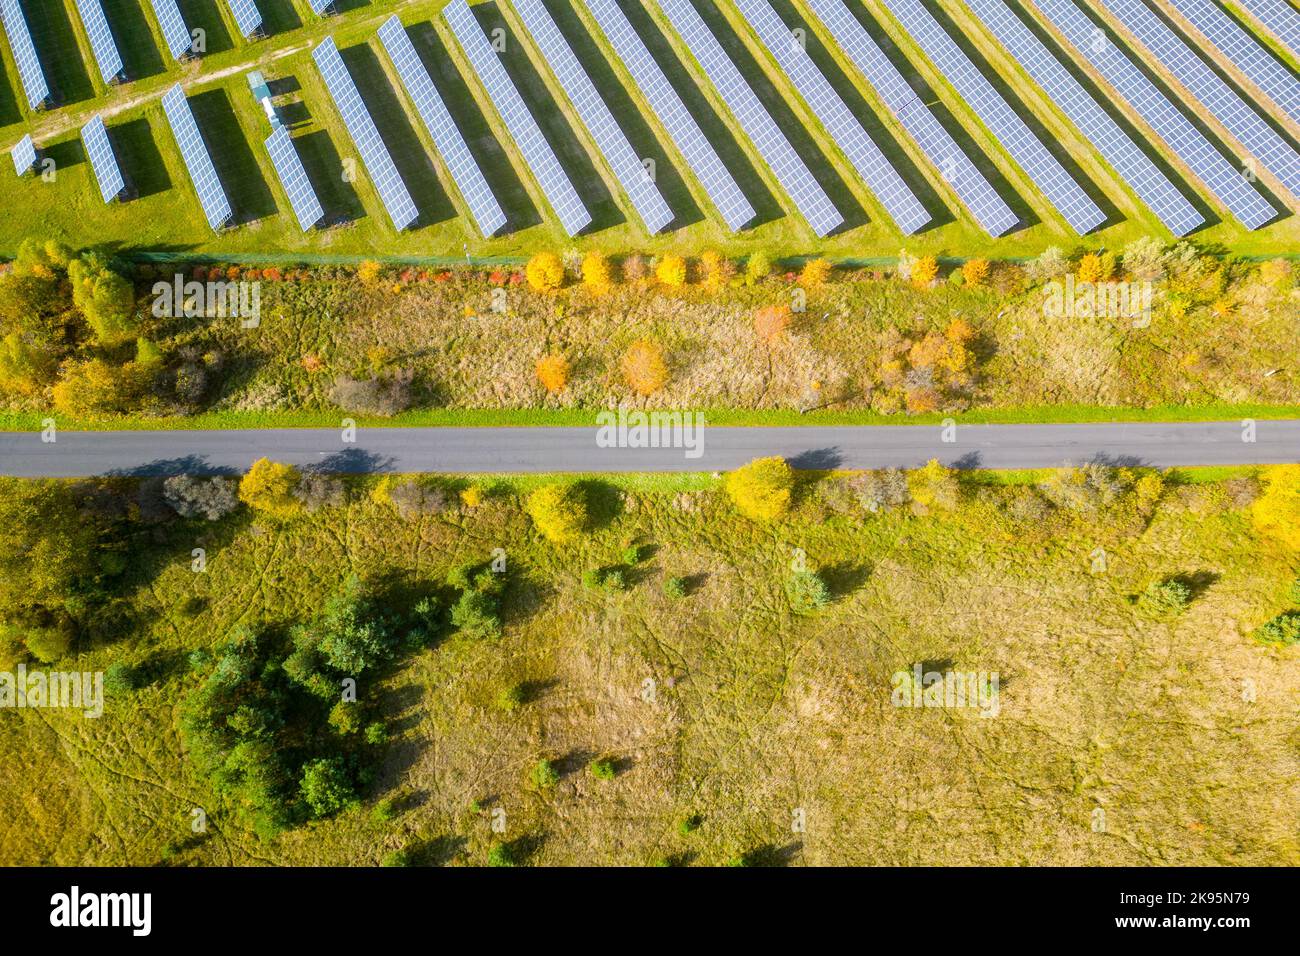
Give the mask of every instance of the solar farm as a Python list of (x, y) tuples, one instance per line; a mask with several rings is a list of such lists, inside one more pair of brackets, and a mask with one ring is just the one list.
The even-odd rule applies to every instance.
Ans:
[[(1300, 250), (1300, 9), (1286, 0), (869, 0), (336, 0), (0, 0), (4, 81), (0, 86), (0, 130), (16, 170), (0, 220), (0, 254), (10, 254), (31, 230), (122, 248), (245, 257), (510, 257), (579, 245), (621, 250), (750, 252), (870, 259), (908, 250), (957, 257), (1020, 257), (1056, 244), (1115, 248), (1142, 235), (1186, 236), (1248, 254), (1272, 255)], [(266, 83), (251, 96), (249, 73)]]

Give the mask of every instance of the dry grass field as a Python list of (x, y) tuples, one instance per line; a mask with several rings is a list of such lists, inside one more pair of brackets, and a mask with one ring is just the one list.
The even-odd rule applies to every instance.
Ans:
[[(835, 478), (807, 475), (790, 518), (765, 527), (738, 516), (708, 476), (598, 483), (600, 525), (572, 548), (545, 543), (520, 507), (528, 484), (488, 479), (482, 503), (404, 522), (354, 485), (348, 504), (281, 524), (235, 516), (215, 525), (173, 520), (134, 531), (132, 565), (116, 598), (127, 629), (112, 641), (90, 638), (60, 666), (95, 669), (126, 660), (151, 676), (143, 688), (112, 696), (98, 721), (50, 709), (0, 712), (0, 862), (8, 864), (374, 864), (401, 848), (418, 864), (481, 864), (500, 842), (523, 864), (1136, 864), (1300, 864), (1300, 740), (1295, 723), (1300, 667), (1297, 649), (1262, 646), (1249, 635), (1285, 607), (1298, 562), (1254, 537), (1237, 484), (1169, 481), (1155, 511), (1124, 505), (1088, 520), (1059, 510), (1044, 519), (1018, 520), (1006, 508), (1026, 479), (968, 486), (964, 504), (952, 514), (868, 513), (840, 504)], [(502, 637), (483, 641), (452, 634), (361, 689), (380, 706), (392, 735), (378, 778), (357, 808), (264, 842), (221, 808), (192, 766), (178, 730), (180, 704), (197, 686), (184, 656), (220, 641), (235, 625), (283, 623), (310, 617), (348, 575), (440, 582), (449, 567), (500, 548), (510, 562)], [(1000, 711), (895, 708), (891, 676), (921, 661), (926, 668), (999, 673)], [(1149, 618), (1131, 600), (1151, 581), (1171, 574), (1197, 581), (1193, 603), (1176, 618)], [(782, 584), (800, 553), (830, 584), (833, 602), (812, 616), (793, 615)], [(629, 543), (643, 547), (623, 592), (594, 591), (580, 580), (587, 569), (615, 564)], [(559, 782), (539, 788), (531, 774), (539, 759), (554, 760)], [(597, 755), (613, 759), (614, 779), (598, 780), (586, 766)], [(207, 573), (192, 573), (189, 552), (197, 544), (210, 549)], [(521, 683), (525, 693), (514, 711), (497, 705), (502, 690)], [(211, 815), (205, 836), (189, 833), (193, 807)], [(689, 580), (685, 598), (666, 596), (668, 576)], [(1092, 569), (1097, 547), (1109, 555), (1105, 572)]]

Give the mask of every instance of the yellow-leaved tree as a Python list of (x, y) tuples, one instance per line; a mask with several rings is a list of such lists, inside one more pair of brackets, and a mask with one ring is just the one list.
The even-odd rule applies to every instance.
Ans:
[(296, 515), (302, 508), (302, 504), (294, 494), (302, 476), (295, 466), (283, 463), (273, 462), (266, 458), (261, 458), (254, 463), (240, 481), (239, 498), (252, 508), (275, 517), (287, 518)]
[(542, 252), (533, 256), (525, 266), (525, 276), (530, 287), (539, 292), (554, 292), (563, 287), (565, 278), (564, 266), (559, 256), (550, 252)]
[(527, 511), (539, 531), (550, 541), (557, 544), (568, 544), (578, 539), (586, 528), (589, 518), (586, 497), (581, 487), (576, 482), (557, 482), (540, 487), (530, 495), (527, 504)]
[(581, 268), (583, 285), (591, 294), (600, 295), (606, 293), (612, 288), (614, 283), (613, 268), (608, 258), (601, 251), (592, 251), (583, 260)]
[(538, 380), (548, 392), (554, 394), (563, 390), (567, 385), (570, 373), (570, 365), (565, 356), (559, 353), (551, 353), (537, 360), (535, 368)]
[(784, 515), (789, 510), (793, 495), (794, 473), (789, 464), (781, 457), (768, 457), (755, 460), (729, 473), (724, 480), (724, 488), (737, 510), (753, 520), (772, 521)]
[(1300, 550), (1300, 464), (1284, 464), (1267, 467), (1260, 476), (1265, 486), (1263, 492), (1253, 504), (1251, 514), (1254, 526), (1261, 535), (1293, 550)]
[(664, 386), (668, 379), (668, 369), (661, 347), (653, 341), (643, 339), (632, 342), (620, 361), (620, 369), (627, 385), (640, 395), (649, 396)]
[(683, 257), (672, 254), (666, 254), (658, 261), (655, 271), (656, 278), (663, 284), (670, 287), (680, 287), (686, 284), (688, 276), (688, 270), (686, 261)]

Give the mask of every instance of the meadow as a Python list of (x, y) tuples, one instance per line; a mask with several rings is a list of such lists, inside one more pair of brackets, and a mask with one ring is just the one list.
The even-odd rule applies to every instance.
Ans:
[[(629, 5), (636, 26), (760, 213), (754, 227), (730, 234), (704, 191), (588, 13), (575, 3), (549, 5), (640, 155), (654, 161), (659, 183), (679, 218), (667, 233), (649, 236), (508, 4), (476, 5), (483, 27), (504, 32), (506, 66), (596, 218), (595, 229), (573, 241), (563, 234), (531, 173), (439, 16), (442, 0), (350, 2), (340, 15), (319, 19), (302, 0), (269, 0), (266, 13), (269, 37), (251, 43), (239, 37), (224, 5), (205, 0), (184, 4), (186, 15), (207, 33), (207, 54), (181, 67), (170, 61), (148, 4), (125, 0), (107, 5), (132, 81), (109, 88), (102, 84), (72, 0), (49, 0), (35, 19), (36, 44), (61, 100), (57, 108), (33, 115), (25, 106), (11, 52), (3, 48), (4, 83), (0, 83), (0, 141), (7, 149), (29, 131), (54, 167), (53, 175), (15, 181), (0, 215), (0, 253), (13, 256), (22, 237), (34, 230), (81, 245), (91, 242), (144, 252), (322, 263), (372, 257), (429, 264), (469, 259), (517, 262), (544, 248), (697, 252), (712, 248), (740, 257), (760, 248), (777, 257), (818, 254), (841, 260), (893, 259), (903, 247), (913, 254), (1016, 259), (1079, 240), (939, 71), (930, 64), (880, 3), (862, 4), (859, 14), (909, 81), (1020, 215), (1025, 226), (997, 240), (984, 235), (940, 174), (844, 56), (831, 34), (798, 3), (777, 3), (789, 22), (805, 24), (808, 54), (935, 216), (934, 226), (915, 236), (902, 236), (839, 148), (729, 3), (705, 3), (700, 10), (849, 223), (848, 228), (823, 240), (813, 235), (657, 10)], [(951, 31), (1070, 171), (1104, 202), (1109, 223), (1081, 241), (1091, 248), (1118, 248), (1144, 235), (1171, 236), (1059, 110), (958, 3), (940, 5)], [(513, 224), (503, 235), (488, 240), (474, 232), (462, 199), (374, 35), (391, 13), (398, 12)], [(367, 175), (353, 173), (356, 151), (310, 56), (312, 46), (332, 34), (422, 215), (416, 229), (396, 234)], [(164, 90), (181, 81), (235, 210), (238, 227), (214, 234), (207, 227), (158, 100)], [(245, 78), (253, 68), (263, 71), (332, 225), (316, 233), (301, 233), (262, 142), (272, 131)], [(1300, 228), (1289, 211), (1261, 230), (1246, 231), (1196, 185), (1185, 185), (1209, 219), (1195, 239), (1251, 256), (1294, 255)], [(77, 131), (95, 114), (104, 116), (115, 148), (139, 195), (125, 204), (103, 205)], [(1069, 67), (1140, 143), (1152, 142), (1144, 126), (1084, 65)], [(1179, 161), (1149, 148), (1176, 181), (1197, 182)], [(1226, 144), (1212, 119), (1199, 113), (1196, 119)], [(1264, 176), (1273, 197), (1286, 196)]]
[[(1294, 720), (1300, 664), (1296, 648), (1259, 643), (1257, 628), (1296, 602), (1297, 556), (1258, 536), (1248, 515), (1258, 489), (1248, 468), (1227, 474), (1170, 473), (1094, 513), (1025, 505), (1046, 474), (967, 477), (954, 510), (910, 506), (869, 513), (854, 502), (844, 475), (802, 474), (791, 513), (769, 524), (739, 516), (711, 476), (587, 480), (593, 524), (574, 544), (550, 544), (525, 514), (524, 495), (552, 479), (441, 478), (444, 488), (477, 491), (401, 517), (365, 481), (349, 482), (345, 502), (282, 520), (242, 510), (213, 523), (156, 508), (158, 489), (121, 481), (77, 486), (84, 507), (112, 518), (114, 548), (126, 548), (97, 619), (53, 669), (131, 667), (136, 688), (111, 691), (99, 720), (56, 709), (0, 712), (0, 862), (11, 864), (610, 864), (750, 865), (863, 864), (1295, 865), (1299, 861), (1300, 747)], [(194, 652), (215, 651), (238, 627), (281, 628), (309, 619), (354, 576), (404, 595), (438, 589), (454, 567), (496, 555), (505, 558), (500, 635), (474, 638), (455, 628), (362, 681), (359, 692), (388, 728), (375, 776), (353, 806), (264, 840), (215, 797), (180, 727), (203, 676)], [(983, 718), (974, 708), (900, 708), (892, 702), (896, 673), (922, 668), (999, 674), (999, 712)], [(816, 569), (829, 588), (825, 606), (798, 614), (786, 582), (799, 567)], [(1173, 614), (1151, 614), (1139, 596), (1173, 575), (1187, 582), (1188, 605)], [(193, 571), (192, 548), (206, 548), (206, 572)], [(195, 807), (207, 814), (206, 832), (192, 832)], [(5, 503), (31, 486), (4, 482)]]

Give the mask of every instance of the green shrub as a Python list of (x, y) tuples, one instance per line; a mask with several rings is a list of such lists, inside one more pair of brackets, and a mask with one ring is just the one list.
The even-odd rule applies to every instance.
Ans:
[(639, 545), (632, 545), (624, 549), (622, 556), (623, 563), (630, 566), (634, 566), (640, 562), (642, 550)]
[(1148, 615), (1155, 616), (1173, 615), (1184, 611), (1190, 603), (1193, 595), (1192, 588), (1185, 582), (1177, 578), (1168, 578), (1151, 582), (1137, 601), (1139, 608)]
[(374, 721), (366, 726), (364, 733), (364, 738), (368, 744), (375, 746), (379, 746), (388, 742), (389, 737), (386, 725), (381, 721)]
[(136, 689), (136, 672), (131, 666), (121, 662), (117, 662), (109, 666), (104, 674), (104, 688), (111, 695), (124, 695)]
[(474, 590), (463, 592), (452, 609), (451, 616), (452, 624), (465, 636), (476, 639), (500, 636), (502, 628), (496, 597)]
[(513, 867), (517, 866), (515, 855), (510, 845), (502, 843), (494, 845), (490, 850), (488, 856), (488, 865), (494, 867)]
[(615, 762), (612, 759), (605, 757), (592, 760), (589, 765), (589, 771), (594, 778), (598, 780), (606, 781), (614, 779), (617, 771)]
[(501, 691), (496, 698), (496, 704), (498, 708), (507, 713), (512, 713), (526, 702), (525, 686), (521, 683), (515, 683)]
[(532, 768), (531, 777), (534, 785), (541, 789), (549, 789), (555, 786), (559, 780), (559, 774), (553, 762), (543, 758)]
[(687, 584), (685, 578), (676, 576), (667, 578), (664, 584), (664, 592), (670, 598), (677, 600), (687, 597)]
[(57, 661), (69, 653), (72, 642), (72, 633), (69, 627), (57, 626), (33, 627), (28, 630), (25, 642), (28, 651), (41, 662), (48, 664)]
[(793, 572), (786, 582), (785, 588), (792, 610), (797, 614), (810, 614), (828, 605), (832, 599), (828, 586), (818, 573), (813, 571)]
[(681, 819), (678, 824), (678, 831), (683, 837), (697, 831), (702, 824), (703, 820), (699, 814), (693, 814)]
[(609, 591), (625, 591), (628, 587), (628, 581), (626, 571), (622, 568), (611, 568), (604, 573), (603, 582), (604, 588)]
[(1300, 642), (1300, 611), (1292, 611), (1281, 614), (1263, 625), (1256, 632), (1256, 638), (1265, 643), (1284, 645), (1293, 645)]
[(352, 805), (356, 799), (356, 791), (343, 760), (336, 757), (313, 760), (304, 766), (300, 784), (300, 793), (313, 818), (320, 818), (330, 816)]
[(396, 850), (385, 855), (382, 861), (383, 867), (408, 867), (412, 865), (412, 861), (410, 853), (406, 849)]

